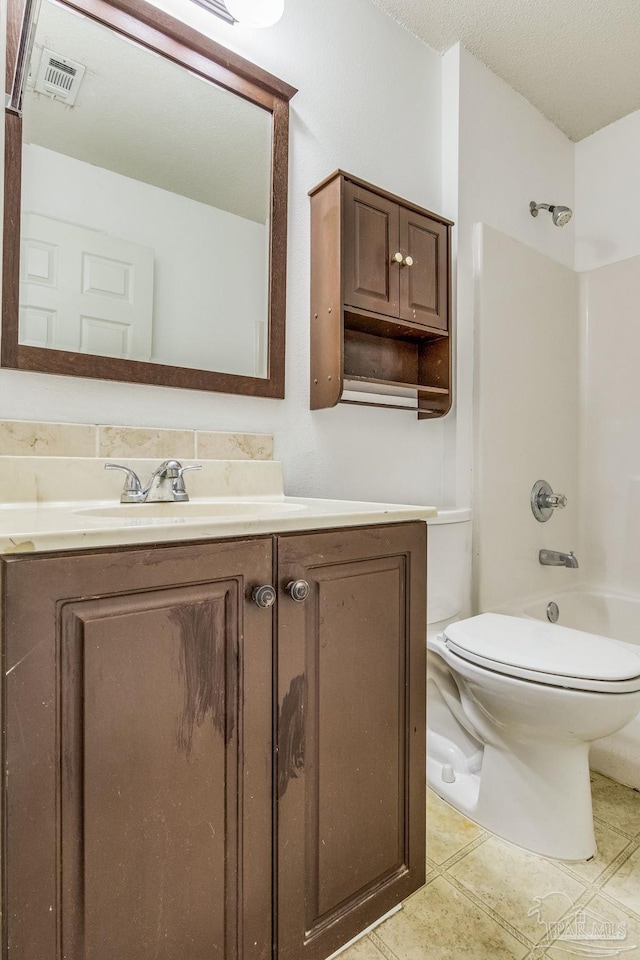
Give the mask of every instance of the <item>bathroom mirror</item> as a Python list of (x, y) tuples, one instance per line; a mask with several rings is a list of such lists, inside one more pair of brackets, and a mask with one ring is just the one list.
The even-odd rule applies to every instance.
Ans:
[(40, 0), (39, 4), (9, 0), (4, 245), (2, 365), (25, 370), (275, 397), (284, 396), (288, 103), (296, 90), (141, 0)]

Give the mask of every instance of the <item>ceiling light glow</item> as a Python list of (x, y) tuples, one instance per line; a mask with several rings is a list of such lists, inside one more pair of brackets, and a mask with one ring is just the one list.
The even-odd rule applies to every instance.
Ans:
[(240, 24), (251, 27), (265, 27), (272, 26), (280, 20), (284, 11), (284, 0), (225, 0), (227, 9)]

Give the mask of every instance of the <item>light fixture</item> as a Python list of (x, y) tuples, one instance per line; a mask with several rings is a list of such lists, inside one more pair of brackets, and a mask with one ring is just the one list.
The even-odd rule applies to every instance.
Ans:
[(227, 8), (232, 15), (240, 24), (252, 27), (270, 27), (280, 20), (284, 11), (284, 0), (225, 0)]
[(279, 21), (284, 11), (284, 0), (196, 0), (194, 1), (231, 24), (237, 22), (243, 25), (256, 28), (272, 26)]

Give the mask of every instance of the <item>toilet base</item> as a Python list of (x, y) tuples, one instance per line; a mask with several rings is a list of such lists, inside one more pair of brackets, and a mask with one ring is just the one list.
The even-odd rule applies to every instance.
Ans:
[[(566, 743), (521, 744), (512, 742), (502, 749), (486, 745), (484, 753), (482, 774), (478, 800), (477, 815), (490, 831), (543, 856), (561, 860), (586, 860), (596, 855), (596, 841), (594, 831), (588, 758), (590, 744), (580, 741)], [(504, 783), (509, 783), (508, 795), (504, 790)]]
[[(531, 756), (528, 750), (526, 769), (517, 756), (499, 751), (489, 746), (485, 747), (481, 771), (475, 772), (453, 768), (454, 780), (450, 780), (452, 765), (427, 754), (427, 783), (435, 793), (466, 817), (497, 836), (522, 848), (548, 858), (566, 861), (582, 861), (590, 859), (596, 854), (596, 841), (593, 826), (588, 761), (588, 745), (578, 744), (576, 750), (560, 750), (554, 759), (544, 754), (544, 769), (547, 776), (550, 761), (557, 768), (551, 782), (532, 775)], [(509, 791), (505, 792), (503, 783), (509, 783)]]

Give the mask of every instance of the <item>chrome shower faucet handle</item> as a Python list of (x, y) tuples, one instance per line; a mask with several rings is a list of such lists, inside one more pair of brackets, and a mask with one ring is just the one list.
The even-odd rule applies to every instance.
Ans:
[(532, 489), (530, 499), (531, 507), (534, 517), (540, 522), (545, 522), (549, 520), (555, 509), (563, 509), (567, 504), (567, 497), (563, 494), (555, 494), (549, 484), (543, 480), (539, 480), (534, 485)]

